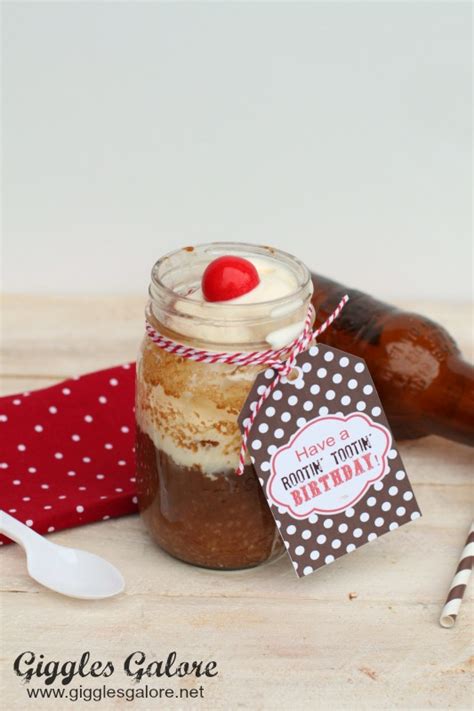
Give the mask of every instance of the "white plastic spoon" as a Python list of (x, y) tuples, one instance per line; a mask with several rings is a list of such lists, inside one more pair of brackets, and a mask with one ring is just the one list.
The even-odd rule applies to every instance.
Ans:
[(124, 589), (124, 580), (120, 572), (106, 560), (92, 553), (59, 545), (51, 542), (7, 513), (0, 510), (0, 532), (19, 544), (25, 550), (27, 558), (27, 569), (30, 576), (39, 583), (61, 594), (82, 599), (100, 599), (116, 595)]

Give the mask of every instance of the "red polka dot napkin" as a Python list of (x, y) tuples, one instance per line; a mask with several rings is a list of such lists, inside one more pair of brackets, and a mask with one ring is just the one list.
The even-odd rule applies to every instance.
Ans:
[[(134, 444), (134, 394), (135, 364), (130, 363), (77, 377), (45, 389), (0, 398), (0, 507), (41, 534), (132, 513), (137, 510)], [(1, 543), (10, 543), (9, 539), (0, 536)]]

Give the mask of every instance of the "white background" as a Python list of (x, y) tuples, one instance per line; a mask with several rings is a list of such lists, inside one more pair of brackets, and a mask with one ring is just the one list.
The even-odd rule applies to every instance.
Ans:
[(145, 292), (151, 265), (165, 251), (191, 243), (221, 239), (270, 243), (295, 253), (317, 271), (386, 298), (466, 299), (471, 291), (470, 177), (471, 27), (469, 2), (162, 3), (106, 2), (3, 3), (3, 148), (3, 286), (8, 291), (95, 292)]

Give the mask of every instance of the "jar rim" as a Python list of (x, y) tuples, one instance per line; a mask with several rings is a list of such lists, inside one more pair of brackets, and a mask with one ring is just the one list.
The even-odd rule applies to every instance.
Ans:
[(293, 255), (285, 251), (273, 247), (242, 242), (215, 241), (186, 247), (171, 251), (162, 256), (152, 267), (149, 293), (152, 301), (162, 298), (173, 303), (174, 308), (179, 308), (179, 303), (188, 303), (194, 301), (185, 294), (181, 294), (164, 282), (164, 278), (174, 269), (182, 270), (183, 266), (173, 264), (178, 258), (188, 256), (190, 260), (196, 255), (208, 258), (209, 262), (218, 257), (231, 253), (251, 257), (261, 257), (274, 260), (284, 264), (290, 268), (297, 279), (297, 285), (294, 291), (279, 298), (249, 303), (237, 304), (232, 300), (228, 302), (205, 302), (210, 314), (220, 312), (225, 321), (225, 310), (232, 311), (234, 322), (236, 314), (242, 314), (247, 319), (261, 310), (262, 306), (268, 306), (272, 308), (283, 307), (296, 299), (307, 291), (311, 285), (311, 275), (306, 265)]
[[(305, 265), (292, 255), (275, 248), (244, 243), (224, 242), (213, 242), (184, 248), (170, 252), (157, 261), (152, 270), (149, 292), (150, 299), (146, 312), (147, 318), (155, 328), (161, 328), (175, 340), (211, 350), (239, 351), (244, 350), (267, 350), (269, 344), (280, 338), (288, 338), (288, 343), (303, 326), (313, 289), (310, 272)], [(296, 287), (288, 294), (282, 297), (252, 303), (214, 302), (195, 300), (191, 296), (200, 285), (202, 274), (208, 263), (218, 257), (230, 253), (249, 258), (263, 258), (287, 267), (295, 277)]]

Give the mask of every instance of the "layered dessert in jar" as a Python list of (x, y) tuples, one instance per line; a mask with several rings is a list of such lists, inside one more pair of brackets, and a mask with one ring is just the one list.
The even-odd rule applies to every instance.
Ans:
[[(241, 365), (201, 362), (162, 349), (146, 335), (141, 346), (137, 367), (136, 412), (137, 430), (137, 481), (141, 514), (153, 538), (169, 554), (189, 563), (213, 569), (238, 569), (252, 567), (269, 560), (281, 552), (280, 537), (250, 461), (246, 461), (243, 475), (236, 475), (242, 438), (237, 419), (257, 374), (265, 365)], [(153, 268), (145, 319), (152, 328), (175, 343), (210, 352), (226, 353), (264, 351), (281, 348), (291, 342), (303, 329), (312, 293), (312, 284), (307, 268), (292, 256), (271, 248), (229, 243), (214, 243), (180, 250), (161, 258)]]

